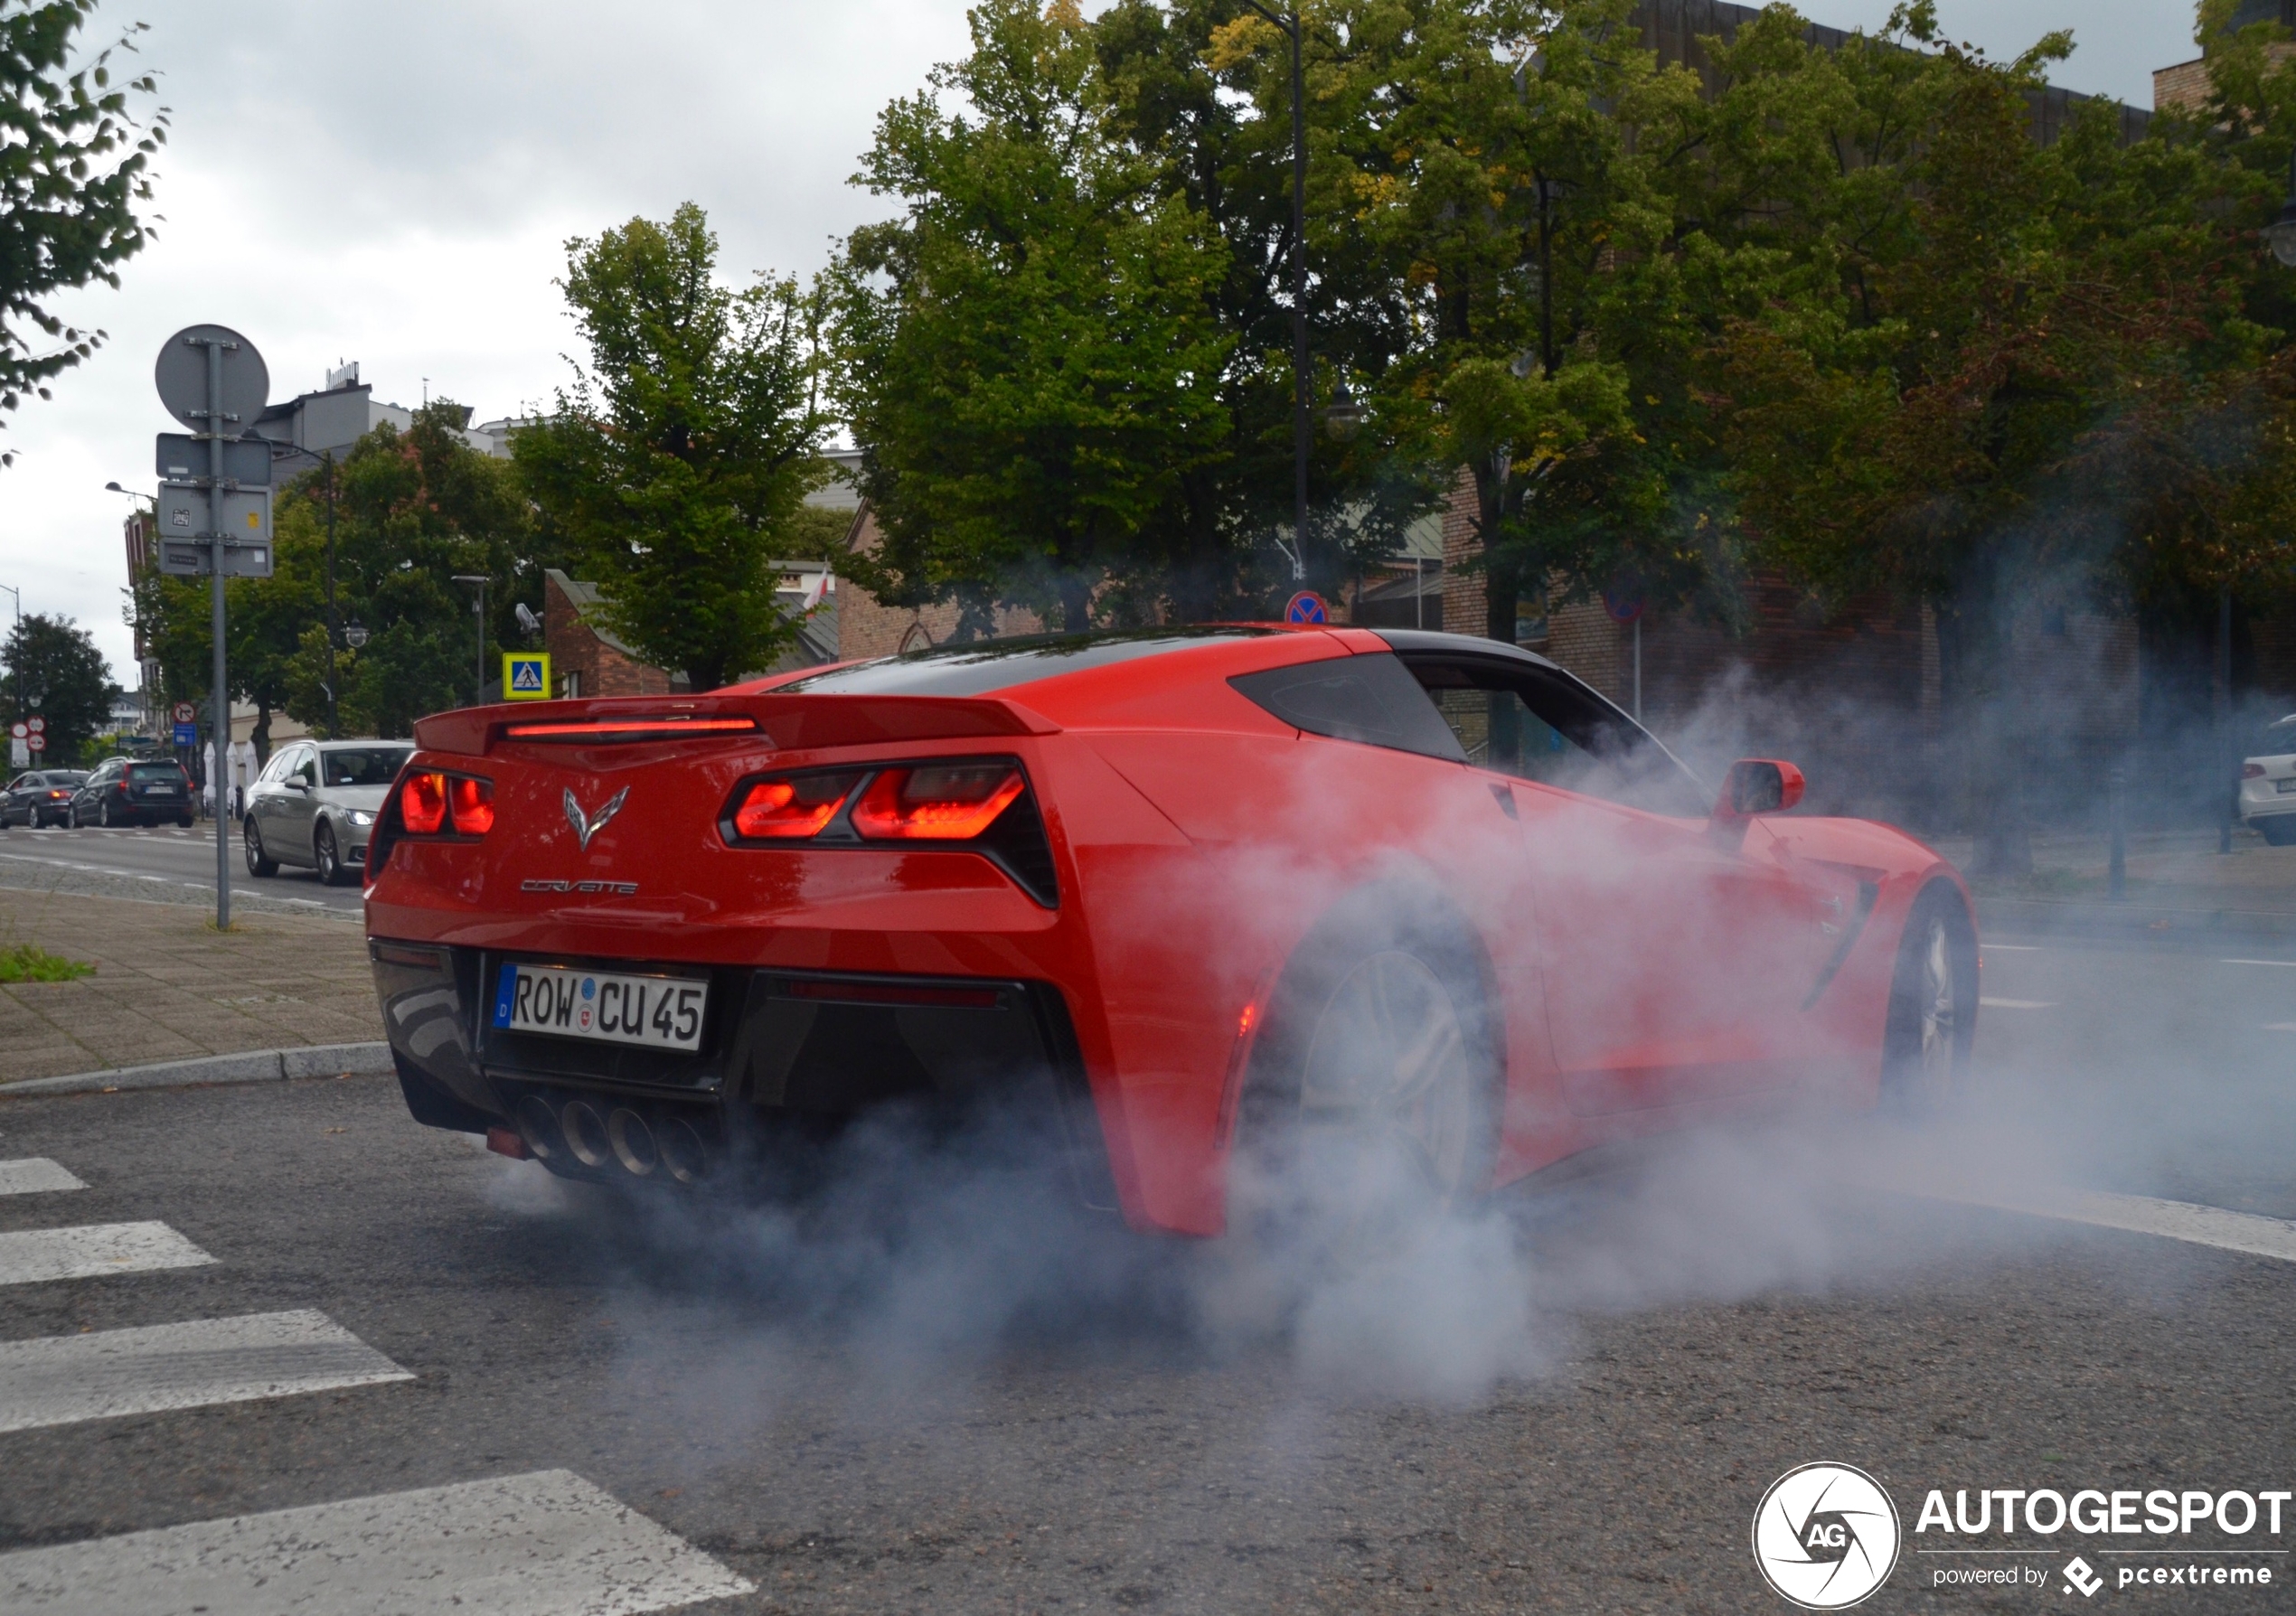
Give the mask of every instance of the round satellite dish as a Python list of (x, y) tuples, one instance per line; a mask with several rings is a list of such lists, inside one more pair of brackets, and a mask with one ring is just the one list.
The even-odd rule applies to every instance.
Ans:
[(204, 340), (214, 339), (228, 344), (222, 351), (221, 412), (225, 418), (214, 429), (233, 438), (248, 433), (268, 401), (268, 371), (260, 354), (247, 339), (227, 327), (199, 324), (178, 332), (165, 343), (155, 365), (155, 381), (163, 406), (178, 420), (196, 432), (207, 431), (208, 349)]

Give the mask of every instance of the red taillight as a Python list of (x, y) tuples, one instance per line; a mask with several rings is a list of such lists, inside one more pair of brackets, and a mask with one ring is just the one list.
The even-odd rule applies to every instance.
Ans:
[(402, 823), (409, 833), (421, 835), (438, 833), (444, 827), (447, 811), (447, 783), (446, 775), (437, 772), (419, 772), (409, 775), (400, 791), (400, 812)]
[(744, 838), (795, 839), (810, 838), (827, 825), (847, 796), (858, 775), (844, 775), (800, 776), (759, 782), (750, 786), (733, 814), (735, 834)]
[(485, 834), (490, 829), (494, 816), (491, 782), (466, 776), (455, 776), (450, 783), (453, 829), (458, 833), (475, 836)]
[(2265, 777), (2267, 771), (2262, 764), (2251, 761), (2244, 764), (2242, 774), (2244, 779), (2262, 778)]
[(887, 771), (876, 778), (852, 812), (852, 824), (866, 839), (966, 840), (982, 834), (1022, 792), (1026, 785), (1018, 768), (1008, 763), (927, 766)]

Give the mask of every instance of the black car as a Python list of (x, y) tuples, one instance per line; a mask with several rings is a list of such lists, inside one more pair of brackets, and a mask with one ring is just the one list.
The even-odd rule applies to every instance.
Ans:
[(86, 770), (41, 770), (23, 773), (0, 792), (0, 826), (21, 825), (33, 829), (69, 823), (72, 796), (89, 777)]
[(93, 823), (109, 827), (171, 822), (187, 828), (194, 824), (192, 779), (181, 765), (172, 761), (115, 758), (101, 765), (83, 781), (71, 800), (70, 822), (76, 826)]

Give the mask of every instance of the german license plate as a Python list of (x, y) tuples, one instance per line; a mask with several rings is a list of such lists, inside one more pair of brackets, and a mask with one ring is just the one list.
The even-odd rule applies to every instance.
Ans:
[(505, 963), (500, 972), (492, 1024), (498, 1029), (682, 1050), (699, 1048), (709, 984), (689, 978), (611, 973), (570, 967), (541, 966)]
[(2275, 789), (2277, 793), (2283, 794), (2296, 793), (2296, 776), (2275, 781)]
[(171, 795), (175, 794), (176, 788), (171, 785), (152, 785), (143, 788), (146, 795)]

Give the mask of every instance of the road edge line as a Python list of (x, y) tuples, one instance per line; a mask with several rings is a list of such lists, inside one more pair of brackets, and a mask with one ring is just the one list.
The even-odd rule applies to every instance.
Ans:
[(299, 1077), (381, 1075), (394, 1070), (388, 1043), (378, 1041), (241, 1052), (147, 1065), (0, 1083), (0, 1099), (21, 1095), (89, 1093), (288, 1080)]

